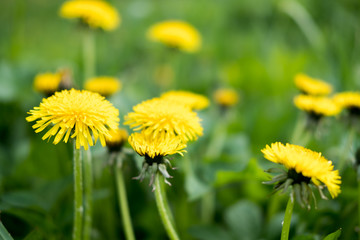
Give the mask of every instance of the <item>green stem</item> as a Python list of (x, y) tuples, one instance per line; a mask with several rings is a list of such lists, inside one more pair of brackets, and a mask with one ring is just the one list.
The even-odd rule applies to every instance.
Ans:
[(82, 171), (82, 158), (81, 151), (80, 149), (76, 149), (76, 145), (74, 140), (74, 161), (73, 165), (74, 177), (74, 218), (73, 233), (73, 237), (72, 235), (73, 240), (78, 240), (82, 239), (83, 216), (83, 192)]
[(284, 219), (282, 229), (281, 236), (281, 240), (288, 240), (289, 234), (290, 229), (291, 219), (292, 214), (294, 205), (294, 201), (293, 197), (290, 196), (286, 207)]
[(161, 177), (159, 173), (157, 173), (155, 179), (155, 196), (158, 210), (164, 226), (167, 232), (168, 236), (171, 240), (179, 240), (179, 238), (172, 221), (172, 217), (168, 203), (166, 198), (165, 191), (163, 188), (163, 183), (162, 185), (160, 181), (160, 177)]
[[(95, 49), (95, 35), (93, 30), (89, 29), (85, 29), (83, 35), (83, 57), (84, 77), (84, 81), (85, 81), (90, 78), (95, 76), (95, 58), (96, 60), (95, 54), (96, 56)], [(80, 86), (84, 85), (80, 81)]]
[(91, 152), (89, 148), (87, 151), (86, 149), (86, 156), (84, 160), (84, 164), (83, 168), (84, 172), (84, 194), (85, 198), (84, 205), (85, 206), (84, 219), (83, 238), (84, 240), (88, 240), (90, 239), (92, 220), (92, 196), (93, 176), (92, 161)]
[(118, 202), (120, 210), (120, 213), (122, 217), (126, 238), (128, 240), (134, 240), (135, 238), (131, 220), (127, 198), (126, 187), (124, 182), (123, 173), (122, 169), (120, 165), (120, 160), (122, 160), (118, 158), (116, 163), (114, 164), (114, 168), (116, 183), (118, 198)]

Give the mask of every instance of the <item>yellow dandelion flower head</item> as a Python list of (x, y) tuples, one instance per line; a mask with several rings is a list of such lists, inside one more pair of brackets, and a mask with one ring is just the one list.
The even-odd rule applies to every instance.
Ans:
[(56, 92), (53, 96), (43, 99), (39, 106), (28, 112), (31, 116), (26, 117), (26, 121), (31, 122), (37, 120), (33, 127), (36, 133), (43, 131), (47, 126), (51, 125), (53, 127), (41, 138), (44, 140), (55, 136), (53, 143), (58, 144), (64, 136), (64, 142), (68, 141), (69, 137), (76, 138), (76, 148), (79, 149), (81, 145), (87, 150), (89, 145), (93, 146), (94, 142), (92, 136), (93, 134), (96, 143), (98, 137), (102, 145), (105, 146), (105, 136), (109, 136), (109, 129), (117, 129), (119, 122), (119, 111), (108, 101), (101, 95), (84, 90), (81, 91), (72, 89), (70, 90), (64, 90), (60, 92)]
[(209, 106), (209, 99), (206, 97), (202, 95), (186, 91), (169, 91), (167, 92), (162, 94), (161, 97), (163, 99), (173, 101), (188, 106), (192, 109), (199, 110), (203, 109)]
[(184, 51), (192, 53), (198, 51), (201, 45), (201, 37), (199, 33), (193, 26), (188, 23), (183, 21), (173, 20), (168, 20), (170, 21), (165, 21), (155, 24), (148, 29), (147, 36), (152, 41), (160, 42), (164, 44), (172, 47), (176, 47)]
[(307, 112), (322, 116), (332, 116), (336, 115), (340, 113), (341, 109), (337, 103), (331, 98), (318, 96), (303, 95), (299, 95), (294, 98), (294, 102), (297, 108), (298, 108)]
[(57, 73), (45, 72), (47, 73), (43, 73), (36, 75), (33, 83), (34, 89), (39, 92), (49, 94), (47, 93), (52, 93), (58, 90), (59, 85), (61, 81), (62, 77), (61, 73)]
[(311, 180), (315, 185), (319, 185), (322, 183), (326, 185), (332, 197), (335, 198), (341, 191), (340, 187), (341, 181), (338, 170), (334, 170), (334, 167), (331, 161), (328, 160), (319, 153), (305, 148), (297, 145), (289, 144), (283, 145), (281, 142), (271, 143), (271, 146), (267, 145), (264, 149), (261, 150), (265, 158), (275, 163), (283, 164), (288, 170), (294, 170), (298, 173), (300, 173), (304, 176), (311, 179)]
[(92, 78), (86, 81), (85, 85), (85, 89), (94, 92), (96, 92), (104, 96), (109, 96), (119, 91), (122, 87), (121, 82), (117, 79), (112, 77), (103, 76), (99, 77)]
[(153, 134), (155, 138), (159, 135), (169, 135), (173, 136), (178, 135), (184, 141), (193, 140), (202, 135), (203, 131), (200, 121), (201, 121), (196, 112), (191, 111), (189, 107), (182, 104), (178, 104), (177, 102), (159, 98), (155, 98), (143, 102), (133, 107), (133, 112), (129, 113), (125, 117), (125, 124), (136, 130), (142, 130), (147, 134)]
[(343, 108), (351, 109), (352, 108), (360, 108), (360, 92), (340, 92), (342, 93), (335, 94), (333, 98), (335, 102), (341, 106)]
[(306, 94), (313, 95), (327, 95), (331, 93), (332, 91), (332, 86), (329, 84), (319, 79), (312, 78), (304, 74), (301, 73), (296, 75), (294, 80), (295, 82), (296, 87), (301, 91)]
[(145, 156), (149, 157), (153, 159), (157, 157), (164, 157), (168, 155), (178, 154), (183, 155), (183, 152), (185, 152), (186, 145), (179, 136), (172, 136), (166, 135), (165, 137), (161, 136), (154, 137), (154, 136), (142, 132), (140, 133), (135, 133), (131, 134), (128, 140), (130, 144), (137, 153), (141, 156)]
[(60, 16), (67, 18), (80, 18), (84, 22), (92, 28), (101, 28), (108, 31), (113, 30), (119, 25), (121, 20), (119, 15), (116, 9), (105, 1), (99, 0), (71, 0), (65, 2), (61, 7), (60, 12)]
[(127, 140), (128, 138), (128, 132), (126, 131), (127, 130), (122, 128), (119, 128), (115, 129), (111, 129), (108, 136), (106, 136), (106, 144), (109, 148), (111, 150), (119, 150)]
[(214, 96), (215, 102), (222, 106), (223, 106), (227, 107), (235, 105), (239, 100), (239, 96), (237, 92), (235, 90), (231, 89), (227, 89), (223, 88), (225, 89), (219, 89), (215, 91)]

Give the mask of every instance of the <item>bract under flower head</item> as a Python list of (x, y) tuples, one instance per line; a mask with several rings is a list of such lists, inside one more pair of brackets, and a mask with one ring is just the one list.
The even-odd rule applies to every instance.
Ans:
[(217, 103), (222, 106), (227, 107), (229, 107), (235, 105), (239, 100), (239, 96), (237, 92), (235, 90), (231, 89), (219, 89), (215, 91), (214, 96), (216, 103)]
[(159, 135), (166, 136), (179, 136), (184, 141), (193, 140), (202, 135), (203, 129), (200, 123), (200, 119), (195, 112), (191, 111), (190, 107), (165, 99), (155, 98), (143, 102), (133, 107), (134, 112), (128, 113), (125, 117), (126, 122), (124, 124), (128, 125), (136, 130), (142, 130), (146, 134), (150, 135), (151, 133), (156, 139)]
[(81, 19), (84, 23), (88, 24), (92, 28), (101, 28), (108, 31), (113, 30), (120, 24), (120, 17), (116, 9), (106, 2), (101, 0), (71, 0), (65, 2), (61, 7), (60, 11), (60, 15), (65, 18), (77, 18)]
[(289, 144), (283, 145), (281, 142), (271, 143), (271, 146), (267, 145), (264, 149), (261, 150), (265, 158), (275, 163), (283, 164), (289, 171), (291, 174), (293, 170), (294, 171), (299, 174), (306, 178), (311, 179), (312, 183), (318, 186), (322, 183), (326, 185), (332, 197), (333, 198), (337, 197), (341, 191), (340, 187), (341, 181), (338, 170), (334, 170), (332, 162), (323, 157), (320, 153), (312, 151), (303, 147), (297, 145)]
[(332, 91), (332, 86), (329, 84), (319, 79), (312, 78), (304, 74), (300, 73), (295, 76), (295, 84), (297, 88), (305, 94), (314, 95), (327, 95), (331, 93)]
[(47, 73), (42, 73), (35, 76), (34, 82), (33, 85), (35, 90), (39, 92), (47, 94), (51, 94), (58, 90), (62, 77), (61, 73), (57, 73), (45, 72)]
[(52, 128), (41, 138), (44, 140), (55, 136), (53, 143), (58, 144), (64, 136), (64, 142), (67, 142), (71, 134), (71, 138), (76, 138), (76, 148), (79, 149), (81, 145), (86, 149), (94, 144), (92, 137), (93, 134), (95, 141), (99, 138), (102, 145), (105, 146), (105, 136), (109, 136), (109, 129), (117, 129), (119, 122), (119, 111), (108, 101), (101, 95), (84, 90), (82, 91), (72, 89), (70, 90), (64, 90), (60, 92), (56, 92), (55, 95), (45, 99), (41, 102), (39, 107), (35, 107), (29, 112), (30, 116), (25, 119), (30, 122), (37, 120), (35, 125), (32, 125), (36, 133), (43, 131), (47, 126), (52, 125)]
[(92, 78), (86, 81), (85, 85), (85, 89), (94, 92), (96, 92), (104, 96), (109, 96), (115, 93), (121, 89), (121, 84), (119, 80), (115, 78), (111, 77), (103, 76), (102, 77), (98, 77)]
[(160, 42), (171, 47), (175, 47), (188, 52), (194, 52), (198, 51), (201, 45), (201, 37), (199, 33), (193, 26), (186, 22), (174, 20), (165, 21), (155, 24), (148, 29), (147, 35), (150, 40)]
[(166, 137), (160, 136), (154, 137), (143, 132), (139, 133), (134, 133), (130, 135), (129, 140), (130, 144), (137, 153), (141, 156), (150, 157), (148, 158), (154, 159), (158, 157), (164, 157), (170, 155), (177, 154), (183, 155), (183, 152), (185, 152), (184, 148), (186, 148), (186, 144), (182, 141), (180, 137), (176, 136), (164, 136)]
[(348, 109), (350, 109), (355, 108), (360, 109), (360, 92), (343, 92), (335, 94), (333, 98), (335, 102), (343, 108)]
[(164, 92), (161, 96), (161, 100), (162, 99), (173, 101), (188, 106), (192, 109), (199, 110), (206, 108), (209, 104), (209, 100), (205, 96), (198, 94), (186, 91), (169, 91), (165, 93)]
[(337, 103), (332, 99), (327, 97), (303, 95), (299, 95), (294, 98), (294, 102), (297, 108), (298, 108), (307, 112), (311, 114), (314, 114), (320, 116), (332, 116), (336, 115), (340, 113), (341, 109)]

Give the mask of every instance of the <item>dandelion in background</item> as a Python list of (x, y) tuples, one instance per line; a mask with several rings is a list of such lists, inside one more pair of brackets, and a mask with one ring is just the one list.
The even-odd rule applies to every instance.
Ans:
[[(43, 131), (48, 125), (53, 127), (41, 138), (44, 140), (55, 136), (53, 143), (57, 145), (64, 137), (64, 142), (68, 141), (69, 137), (76, 138), (76, 148), (79, 149), (82, 145), (86, 151), (89, 145), (93, 146), (99, 138), (102, 145), (105, 146), (105, 136), (109, 136), (109, 129), (117, 129), (119, 122), (119, 111), (108, 101), (102, 96), (98, 94), (83, 90), (83, 91), (73, 89), (69, 90), (64, 90), (60, 92), (56, 92), (55, 95), (45, 99), (41, 102), (39, 107), (35, 107), (29, 112), (30, 116), (25, 119), (30, 122), (37, 120), (33, 127), (36, 133)], [(94, 142), (92, 136), (94, 136)]]
[(60, 12), (60, 16), (67, 18), (74, 19), (79, 19), (85, 24), (92, 28), (100, 28), (104, 30), (110, 31), (114, 29), (119, 26), (121, 20), (119, 15), (116, 9), (112, 7), (109, 3), (101, 0), (72, 0), (70, 1), (66, 1), (61, 7)]
[(166, 100), (177, 102), (178, 104), (182, 104), (189, 107), (193, 110), (201, 110), (207, 108), (209, 105), (209, 99), (206, 97), (202, 95), (186, 91), (169, 91), (167, 92), (162, 94), (160, 98)]
[(154, 98), (143, 102), (133, 107), (133, 112), (128, 113), (125, 117), (125, 125), (128, 125), (135, 130), (142, 130), (145, 134), (152, 135), (155, 139), (161, 135), (162, 137), (169, 136), (179, 136), (184, 141), (194, 140), (203, 134), (203, 129), (200, 123), (200, 119), (195, 112), (191, 111), (190, 107), (176, 103), (178, 102), (159, 98)]
[(291, 190), (290, 197), (286, 209), (285, 216), (281, 236), (281, 240), (288, 239), (291, 217), (294, 204), (294, 198), (304, 207), (310, 208), (311, 199), (316, 200), (311, 188), (311, 186), (315, 186), (319, 191), (322, 198), (327, 199), (321, 190), (325, 187), (327, 188), (332, 198), (337, 197), (341, 191), (340, 187), (341, 181), (338, 170), (334, 170), (333, 164), (319, 153), (300, 146), (287, 143), (285, 145), (279, 142), (277, 142), (267, 146), (261, 150), (265, 158), (272, 162), (280, 164), (284, 166), (287, 170), (279, 169), (270, 169), (269, 172), (280, 172), (280, 174), (274, 177), (271, 181), (265, 182), (267, 184), (271, 184), (275, 183), (275, 191), (283, 190), (284, 193), (289, 189)]
[(147, 33), (147, 37), (151, 40), (156, 42), (160, 42), (170, 47), (177, 48), (186, 52), (192, 53), (196, 52), (200, 49), (201, 45), (201, 37), (199, 33), (193, 26), (186, 22), (177, 20), (168, 20), (170, 21), (165, 21), (157, 23), (150, 27)]
[(302, 92), (305, 94), (312, 95), (327, 95), (331, 93), (332, 91), (332, 86), (329, 84), (319, 79), (312, 78), (302, 73), (300, 73), (296, 75), (294, 79), (296, 87)]
[(85, 89), (89, 91), (98, 93), (103, 96), (108, 97), (116, 93), (116, 92), (120, 91), (122, 86), (120, 81), (117, 79), (112, 77), (102, 76), (101, 77), (97, 77), (93, 78), (90, 79), (85, 82)]

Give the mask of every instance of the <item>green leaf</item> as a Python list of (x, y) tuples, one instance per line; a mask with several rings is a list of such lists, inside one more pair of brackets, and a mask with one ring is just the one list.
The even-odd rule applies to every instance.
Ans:
[(342, 229), (341, 228), (337, 230), (337, 231), (326, 236), (323, 240), (336, 240), (340, 237)]
[(252, 202), (246, 200), (242, 200), (227, 209), (225, 213), (225, 220), (227, 224), (230, 228), (237, 239), (250, 240), (258, 240), (261, 233), (260, 229), (262, 229), (261, 225), (262, 223), (262, 217), (260, 208)]
[(4, 225), (3, 225), (1, 221), (0, 222), (0, 238), (3, 240), (11, 240), (13, 239), (9, 233), (6, 229)]

